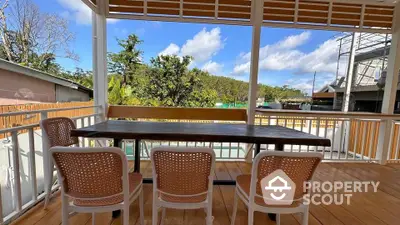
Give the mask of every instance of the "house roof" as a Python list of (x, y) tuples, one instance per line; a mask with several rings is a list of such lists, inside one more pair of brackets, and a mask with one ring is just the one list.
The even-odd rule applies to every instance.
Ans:
[[(351, 88), (351, 92), (366, 92), (377, 91), (380, 89), (376, 86), (378, 85), (366, 85), (362, 86), (358, 86), (354, 87)], [(343, 92), (345, 91), (345, 87), (340, 87), (335, 89), (337, 93)]]
[(34, 69), (24, 66), (8, 61), (1, 59), (0, 60), (0, 69), (4, 69), (5, 70), (10, 71), (35, 78), (63, 86), (73, 89), (79, 89), (92, 94), (93, 90), (77, 83), (64, 78), (62, 78)]
[(334, 87), (334, 83), (336, 82), (331, 83), (333, 84), (328, 84), (322, 87), (317, 93), (329, 92), (333, 92), (335, 91)]

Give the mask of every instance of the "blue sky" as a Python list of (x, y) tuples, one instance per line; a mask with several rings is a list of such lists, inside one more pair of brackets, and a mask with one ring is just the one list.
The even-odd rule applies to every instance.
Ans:
[[(139, 48), (144, 52), (143, 59), (146, 63), (152, 57), (162, 54), (193, 55), (194, 61), (191, 66), (201, 68), (213, 74), (225, 76), (247, 81), (249, 76), (249, 64), (252, 33), (251, 27), (239, 26), (197, 24), (119, 20), (110, 20), (107, 25), (108, 35), (108, 52), (115, 52), (119, 50), (116, 38), (125, 39), (129, 34), (134, 33), (143, 41)], [(337, 44), (333, 37), (337, 32), (275, 28), (263, 28), (262, 30), (260, 56), (260, 63), (259, 82), (275, 86), (288, 85), (292, 87), (299, 88), (307, 92), (311, 92), (313, 73), (317, 71), (316, 89), (333, 81), (336, 74)], [(70, 30), (75, 33), (76, 39), (71, 45), (72, 50), (79, 55), (80, 60), (77, 62), (59, 57), (58, 62), (65, 68), (73, 70), (76, 66), (90, 71), (92, 67), (92, 33), (90, 9), (77, 0), (34, 0), (39, 6), (42, 11), (58, 14), (70, 20)]]

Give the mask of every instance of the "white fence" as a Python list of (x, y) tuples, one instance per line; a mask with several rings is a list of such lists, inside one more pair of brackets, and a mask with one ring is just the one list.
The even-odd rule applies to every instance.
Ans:
[[(331, 140), (331, 147), (292, 145), (285, 145), (284, 151), (297, 152), (308, 152), (312, 151), (324, 154), (324, 160), (333, 161), (377, 161), (380, 159), (377, 154), (377, 145), (380, 125), (382, 121), (381, 119), (371, 118), (367, 117), (363, 118), (337, 113), (328, 116), (321, 114), (314, 113), (307, 115), (300, 115), (296, 111), (289, 113), (282, 113), (278, 115), (273, 112), (259, 112), (256, 121), (256, 125), (277, 125), (286, 127), (311, 134)], [(265, 150), (274, 150), (274, 145), (269, 145), (261, 148)]]
[[(283, 126), (330, 139), (333, 146), (329, 147), (285, 145), (284, 151), (295, 152), (320, 152), (324, 154), (324, 160), (344, 162), (375, 162), (381, 159), (381, 154), (378, 150), (379, 135), (382, 124), (390, 122), (393, 126), (393, 133), (388, 151), (388, 161), (399, 161), (400, 141), (400, 123), (396, 122), (397, 116), (380, 118), (378, 114), (354, 114), (311, 112), (287, 111), (274, 111), (265, 110), (257, 112), (255, 125), (276, 125)], [(0, 215), (3, 215), (3, 223), (7, 223), (20, 215), (44, 198), (43, 159), (43, 146), (42, 134), (38, 124), (33, 124), (0, 130), (0, 135), (7, 134), (0, 142), (1, 189), (0, 196), (1, 203), (0, 208)], [(252, 153), (247, 155), (246, 149), (249, 145), (242, 143), (217, 143), (195, 142), (170, 142), (142, 141), (142, 159), (148, 159), (152, 147), (160, 145), (181, 146), (210, 146), (214, 149), (218, 160), (243, 160), (252, 158)], [(22, 112), (2, 113), (0, 117), (19, 115), (40, 114), (41, 119), (47, 118), (48, 112), (71, 110), (94, 107), (94, 106), (78, 107)], [(92, 114), (73, 118), (78, 128), (90, 125), (102, 117), (102, 114)], [(134, 142), (127, 140), (124, 144), (124, 148), (128, 156), (133, 159)], [(94, 145), (90, 140), (80, 138), (80, 145), (84, 147)], [(262, 145), (262, 150), (274, 150), (274, 145)]]
[[(0, 140), (0, 169), (1, 176), (0, 184), (1, 188), (0, 197), (0, 215), (2, 215), (2, 220), (0, 224), (8, 222), (17, 217), (36, 204), (44, 198), (44, 172), (43, 147), (42, 132), (38, 124), (27, 125), (3, 129), (0, 129), (0, 135), (5, 137)], [(0, 117), (5, 117), (21, 115), (40, 114), (41, 119), (47, 118), (48, 113), (52, 112), (82, 109), (87, 108), (97, 108), (92, 106), (54, 109), (23, 112), (13, 112), (0, 114)], [(95, 120), (101, 114), (91, 114), (72, 118), (78, 128), (94, 124)], [(80, 146), (89, 146), (89, 140), (80, 139)]]

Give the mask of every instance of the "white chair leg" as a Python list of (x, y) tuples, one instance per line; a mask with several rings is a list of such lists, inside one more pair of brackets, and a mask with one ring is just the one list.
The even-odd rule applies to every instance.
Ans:
[(123, 225), (129, 225), (129, 205), (128, 205), (124, 207), (123, 214)]
[(45, 190), (46, 194), (45, 198), (44, 209), (47, 209), (47, 207), (49, 203), (51, 196), (51, 191), (50, 189), (46, 187)]
[(233, 210), (231, 220), (231, 225), (234, 225), (235, 223), (236, 216), (237, 212), (238, 202), (238, 198), (237, 189), (235, 192), (233, 207)]
[(47, 209), (47, 207), (49, 203), (52, 193), (51, 188), (52, 190), (53, 180), (53, 173), (54, 175), (53, 165), (52, 163), (48, 163), (46, 168), (50, 168), (48, 170), (44, 172), (44, 186), (45, 190), (44, 190), (46, 194), (45, 198), (44, 209)]
[(248, 211), (248, 225), (253, 225), (254, 221), (254, 210), (253, 210), (249, 208)]
[(96, 224), (95, 219), (95, 213), (92, 213), (92, 225), (95, 225)]
[(280, 223), (281, 217), (280, 219), (281, 215), (280, 214), (276, 214), (276, 224), (279, 225), (280, 225)]
[(158, 208), (153, 200), (152, 218), (152, 225), (157, 225), (158, 223)]
[(68, 208), (69, 206), (68, 197), (67, 197), (62, 193), (61, 197), (62, 201), (62, 225), (68, 225), (69, 214), (69, 210)]
[(160, 225), (164, 225), (164, 223), (166, 215), (166, 208), (162, 208), (162, 213)]
[(308, 225), (308, 220), (309, 212), (309, 208), (307, 207), (304, 212), (303, 215), (302, 225)]
[(139, 205), (140, 217), (140, 221), (141, 225), (144, 225), (144, 204), (143, 189), (141, 189), (141, 192), (139, 196)]
[(206, 221), (206, 225), (212, 225), (213, 223), (212, 209), (212, 205), (210, 204), (209, 203), (206, 210), (207, 210), (206, 214), (207, 212)]

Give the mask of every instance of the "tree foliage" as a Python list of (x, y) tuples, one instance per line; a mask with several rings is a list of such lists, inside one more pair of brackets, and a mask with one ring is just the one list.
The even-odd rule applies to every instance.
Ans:
[(203, 85), (198, 76), (199, 71), (195, 70), (189, 70), (188, 67), (192, 59), (191, 57), (187, 56), (180, 58), (174, 55), (175, 56), (161, 56), (151, 59), (151, 69), (149, 75), (149, 80), (150, 79), (147, 93), (158, 101), (159, 101), (161, 105), (168, 106), (207, 106), (211, 107), (215, 105), (216, 96), (213, 92)]
[[(148, 64), (142, 63), (142, 56), (143, 52), (139, 50), (139, 46), (142, 42), (136, 35), (132, 34), (125, 39), (117, 41), (121, 49), (118, 53), (108, 53), (109, 82), (108, 88), (109, 103), (117, 105), (139, 105), (185, 107), (214, 107), (217, 102), (239, 104), (247, 103), (249, 84), (232, 78), (212, 75), (207, 72), (189, 66), (192, 60), (190, 56), (179, 56), (173, 55), (153, 57)], [(62, 43), (67, 43), (72, 39), (64, 20), (54, 15), (40, 13), (37, 7), (29, 0), (16, 0), (12, 2), (15, 15), (23, 15), (18, 23), (12, 20), (13, 16), (9, 17), (5, 14), (5, 9), (10, 6), (8, 0), (0, 0), (0, 58), (15, 62), (71, 80), (89, 88), (93, 88), (93, 77), (92, 72), (77, 68), (73, 71), (65, 71), (60, 65), (55, 62)], [(300, 90), (289, 88), (288, 86), (274, 87), (259, 83), (258, 92), (258, 97), (263, 98), (267, 101), (278, 101), (285, 98), (305, 96)], [(56, 28), (48, 24), (41, 25), (36, 23), (46, 18), (61, 28)], [(49, 44), (38, 33), (44, 30), (46, 35), (50, 35)], [(13, 29), (9, 29), (9, 24), (19, 24)], [(60, 36), (60, 40), (53, 39)], [(64, 49), (67, 53), (69, 49)]]
[(108, 53), (109, 60), (108, 67), (110, 73), (115, 73), (123, 76), (123, 84), (127, 84), (128, 82), (132, 82), (132, 78), (133, 74), (139, 65), (141, 60), (140, 60), (142, 52), (136, 48), (142, 42), (136, 35), (132, 34), (125, 40), (117, 39), (118, 45), (123, 49), (117, 53)]
[(67, 20), (56, 14), (45, 13), (41, 12), (38, 6), (31, 0), (0, 0), (0, 57), (7, 60), (44, 71), (53, 73), (57, 72), (59, 66), (55, 62), (55, 57), (63, 57), (78, 60), (78, 56), (70, 50), (69, 45), (74, 38), (74, 36), (69, 29)]

